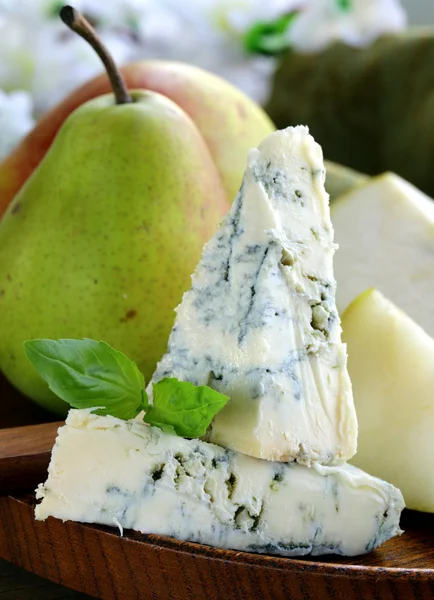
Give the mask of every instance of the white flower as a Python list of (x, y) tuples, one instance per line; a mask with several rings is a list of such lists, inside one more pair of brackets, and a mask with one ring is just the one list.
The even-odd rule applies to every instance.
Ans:
[[(125, 20), (135, 13), (140, 13), (143, 8), (146, 4), (156, 0), (74, 0), (71, 4), (78, 10), (83, 12), (90, 16), (107, 25), (125, 25)], [(0, 0), (0, 14), (23, 21), (33, 22), (42, 21), (56, 20), (61, 6), (69, 3), (59, 0)]]
[(9, 154), (25, 134), (35, 125), (32, 116), (32, 101), (31, 97), (28, 93), (21, 91), (17, 91), (7, 94), (0, 89), (0, 161)]
[[(25, 89), (33, 95), (35, 114), (40, 115), (66, 96), (74, 88), (101, 71), (103, 67), (97, 55), (85, 42), (72, 32), (59, 20), (51, 20), (41, 23), (29, 23), (24, 19), (2, 18), (0, 22), (0, 89)], [(110, 32), (103, 32), (102, 37), (118, 63), (126, 62), (132, 55), (132, 41), (122, 34), (114, 34)]]
[[(72, 32), (65, 31), (63, 39), (54, 23), (50, 28), (46, 27), (44, 38), (38, 37), (34, 41), (34, 60), (31, 79), (29, 83), (29, 88), (34, 96), (35, 108), (39, 115), (64, 98), (69, 92), (95, 75), (103, 71), (104, 67), (92, 48)], [(117, 63), (121, 64), (129, 60), (131, 56), (131, 43), (121, 35), (112, 34), (108, 32), (101, 36)]]
[(53, 0), (0, 0), (0, 14), (5, 17), (27, 21), (34, 21), (35, 25), (41, 18), (45, 18), (48, 16), (50, 9), (53, 5)]
[(406, 27), (406, 14), (398, 0), (311, 0), (308, 6), (294, 21), (288, 32), (289, 41), (292, 47), (300, 52), (321, 51), (334, 41), (339, 40), (353, 46), (362, 46), (370, 44), (382, 34), (399, 31)]
[(257, 20), (272, 20), (302, 4), (305, 0), (270, 0), (266, 3), (261, 0), (190, 0), (186, 3), (175, 0), (156, 0), (147, 4), (138, 21), (138, 32), (142, 43), (136, 47), (135, 59), (158, 58), (187, 62), (218, 74), (240, 88), (259, 103), (266, 99), (269, 89), (269, 84), (276, 62), (274, 58), (267, 58), (247, 53), (243, 45), (243, 35)]
[(98, 23), (105, 27), (124, 27), (133, 20), (137, 19), (142, 14), (157, 6), (159, 4), (158, 0), (74, 0), (74, 7), (87, 15), (96, 19)]
[[(74, 5), (97, 24), (98, 31), (118, 64), (148, 58), (157, 58), (187, 62), (211, 71), (229, 80), (258, 102), (264, 101), (268, 94), (271, 79), (276, 63), (274, 58), (249, 54), (244, 47), (244, 35), (257, 21), (271, 21), (295, 9), (302, 11), (289, 28), (288, 35), (291, 46), (300, 51), (320, 50), (337, 38), (356, 46), (368, 43), (383, 32), (401, 29), (405, 24), (405, 15), (397, 0), (125, 0), (75, 0)], [(37, 117), (63, 98), (73, 89), (102, 70), (102, 66), (94, 51), (62, 24), (57, 13), (62, 3), (58, 0), (0, 0), (0, 87), (7, 90), (24, 89), (32, 94)], [(348, 4), (349, 10), (339, 9), (339, 5)]]

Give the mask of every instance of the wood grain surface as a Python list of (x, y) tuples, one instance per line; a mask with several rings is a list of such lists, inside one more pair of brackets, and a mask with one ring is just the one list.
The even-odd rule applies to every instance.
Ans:
[(0, 558), (0, 596), (1, 600), (84, 600), (91, 600), (92, 597), (85, 594), (54, 583), (46, 579), (37, 576)]
[[(343, 562), (286, 559), (218, 549), (158, 536), (127, 533), (122, 539), (114, 529), (70, 522), (65, 523), (52, 518), (40, 523), (33, 519), (33, 498), (1, 497), (0, 502), (0, 556), (34, 573), (95, 597), (110, 600), (201, 600), (205, 598), (209, 600), (360, 600), (434, 600), (434, 528), (432, 518), (425, 522), (421, 516), (409, 513), (406, 517), (408, 532), (400, 539), (388, 541), (382, 548), (360, 560), (354, 559)], [(412, 565), (418, 564), (419, 568), (408, 568), (407, 557)]]
[[(20, 495), (0, 495), (0, 557), (40, 576), (93, 597), (113, 600), (203, 600), (330, 600), (434, 600), (434, 516), (407, 511), (403, 518), (404, 535), (389, 541), (376, 551), (361, 557), (346, 558), (333, 556), (319, 560), (309, 559), (290, 559), (223, 550), (154, 535), (142, 535), (127, 531), (122, 539), (115, 529), (49, 519), (45, 522), (36, 522), (33, 515), (34, 494)], [(23, 458), (36, 443), (45, 459), (44, 470), (48, 461), (46, 447), (57, 428), (57, 423), (46, 428), (29, 428), (29, 439), (24, 428), (0, 433), (7, 442), (0, 451), (5, 460), (12, 455)], [(17, 473), (22, 467), (22, 462), (17, 462)], [(19, 449), (24, 436), (25, 449)]]
[(63, 423), (57, 422), (11, 428), (0, 430), (0, 494), (9, 493), (13, 491), (28, 491), (33, 488), (45, 478), (53, 444), (55, 440), (58, 428)]

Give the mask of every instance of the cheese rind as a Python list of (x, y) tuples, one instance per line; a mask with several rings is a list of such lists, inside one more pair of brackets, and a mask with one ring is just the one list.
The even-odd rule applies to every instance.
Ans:
[(66, 520), (96, 523), (134, 529), (143, 533), (155, 533), (215, 546), (289, 556), (332, 553), (354, 555), (366, 553), (399, 532), (399, 516), (403, 506), (402, 496), (396, 488), (349, 465), (338, 467), (305, 467), (297, 464), (263, 461), (198, 440), (186, 440), (138, 422), (94, 415), (88, 410), (71, 410), (64, 426), (60, 428), (50, 461), (48, 481), (38, 488), (37, 497), (43, 501), (35, 507), (36, 519), (43, 520), (50, 516)]
[[(351, 458), (356, 451), (357, 423), (346, 363), (346, 347), (340, 341), (340, 323), (335, 304), (335, 282), (333, 276), (333, 256), (335, 249), (327, 195), (324, 188), (325, 174), (321, 149), (303, 126), (273, 133), (248, 154), (248, 164), (241, 189), (229, 213), (212, 239), (205, 247), (202, 258), (192, 278), (192, 286), (177, 309), (177, 317), (169, 341), (167, 352), (160, 362), (153, 377), (153, 383), (167, 376), (209, 386), (229, 396), (230, 402), (214, 419), (206, 439), (221, 445), (259, 458), (287, 461), (296, 460), (303, 464), (337, 464)], [(152, 384), (147, 392), (152, 399)]]

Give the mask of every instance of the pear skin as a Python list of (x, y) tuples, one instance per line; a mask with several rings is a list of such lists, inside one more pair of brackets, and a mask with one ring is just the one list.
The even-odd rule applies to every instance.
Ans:
[(24, 354), (23, 341), (36, 338), (90, 338), (106, 341), (135, 361), (148, 380), (165, 349), (174, 318), (174, 308), (190, 285), (190, 277), (200, 257), (203, 245), (212, 235), (229, 207), (224, 187), (209, 151), (193, 121), (174, 103), (160, 94), (133, 91), (134, 104), (115, 105), (112, 94), (97, 98), (81, 106), (68, 117), (47, 154), (17, 195), (0, 223), (0, 369), (20, 391), (45, 407), (62, 414), (68, 406), (52, 394)]
[(434, 340), (411, 318), (376, 289), (372, 288), (362, 292), (348, 307), (342, 315), (343, 337), (348, 346), (349, 370), (352, 382), (359, 425), (358, 452), (351, 460), (354, 465), (390, 482), (402, 490), (407, 509), (434, 513), (434, 400), (432, 391), (434, 386)]
[[(221, 78), (197, 67), (181, 63), (155, 60), (134, 62), (119, 69), (129, 89), (146, 89), (158, 92), (173, 100), (192, 118), (201, 133), (216, 164), (229, 200), (234, 198), (239, 188), (244, 171), (246, 154), (251, 147), (256, 147), (275, 127), (263, 110), (242, 92)], [(8, 157), (0, 165), (0, 217), (23, 184), (40, 162), (67, 116), (83, 103), (93, 98), (111, 91), (109, 79), (105, 73), (81, 86), (39, 120), (36, 126)]]

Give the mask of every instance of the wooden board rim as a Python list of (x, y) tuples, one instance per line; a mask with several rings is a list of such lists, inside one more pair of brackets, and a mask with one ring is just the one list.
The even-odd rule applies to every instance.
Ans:
[[(94, 531), (106, 538), (110, 536), (125, 543), (138, 544), (181, 554), (192, 555), (222, 562), (233, 562), (261, 568), (273, 569), (281, 571), (286, 570), (299, 574), (307, 574), (331, 577), (343, 577), (351, 579), (373, 579), (377, 581), (382, 579), (405, 580), (421, 580), (434, 583), (434, 569), (428, 568), (410, 568), (344, 564), (336, 562), (325, 562), (308, 559), (302, 557), (296, 558), (284, 557), (219, 548), (154, 534), (142, 534), (132, 531), (127, 531), (122, 537), (110, 527), (71, 521), (63, 523), (71, 524), (76, 527)], [(9, 495), (8, 500), (30, 509), (29, 503)], [(56, 522), (62, 524), (62, 520), (49, 517), (45, 523)], [(45, 522), (39, 522), (42, 526)]]
[[(347, 565), (340, 563), (330, 563), (312, 560), (307, 560), (302, 557), (298, 558), (284, 557), (219, 548), (197, 543), (177, 540), (169, 537), (152, 534), (142, 534), (143, 540), (136, 539), (128, 534), (122, 537), (128, 542), (151, 545), (180, 553), (191, 554), (225, 562), (229, 561), (236, 562), (258, 567), (285, 570), (290, 566), (293, 572), (299, 572), (325, 575), (330, 576), (340, 576), (365, 579), (372, 576), (376, 581), (383, 576), (395, 579), (424, 579), (434, 581), (434, 569), (368, 566), (364, 565)], [(105, 533), (119, 538), (116, 533), (109, 531), (105, 528), (100, 529)], [(80, 522), (80, 525), (96, 529), (101, 527)]]

